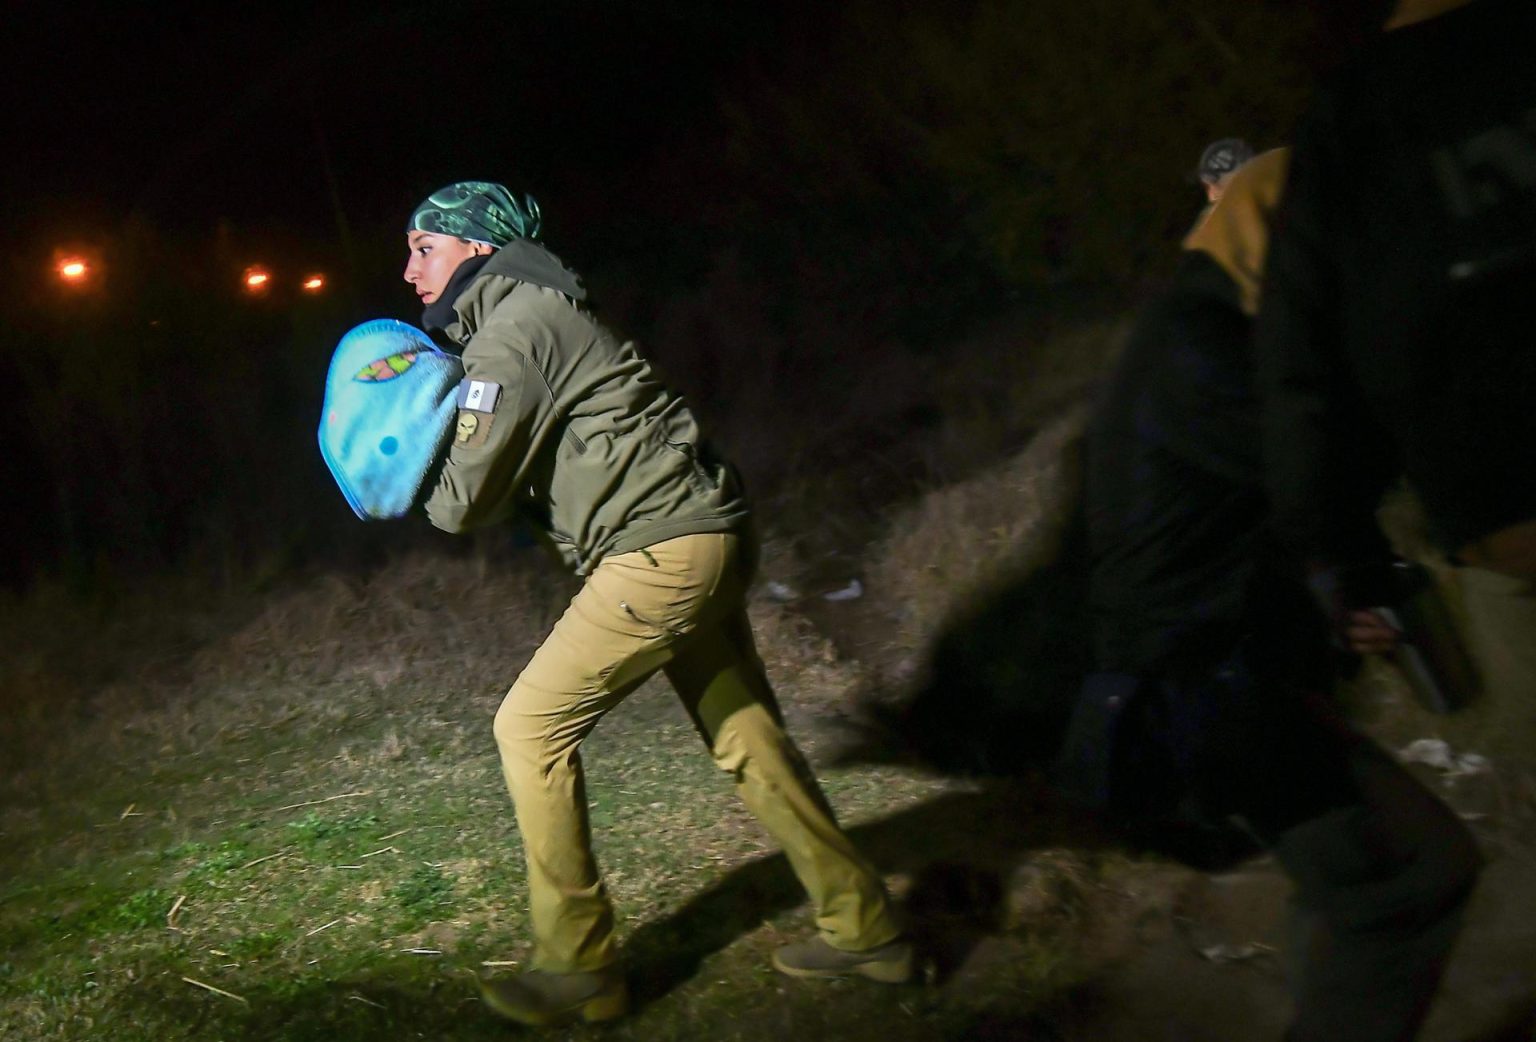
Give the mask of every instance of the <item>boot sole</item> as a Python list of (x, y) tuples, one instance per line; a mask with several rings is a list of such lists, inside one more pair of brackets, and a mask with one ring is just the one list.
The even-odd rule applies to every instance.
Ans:
[(596, 995), (575, 1006), (554, 1010), (531, 1009), (508, 1004), (483, 984), (480, 989), (482, 1000), (487, 1007), (504, 1018), (532, 1027), (556, 1027), (580, 1022), (597, 1023), (618, 1018), (629, 1012), (629, 998), (626, 986), (622, 986), (612, 993)]
[(790, 976), (805, 979), (828, 979), (859, 976), (881, 983), (899, 984), (909, 982), (913, 977), (913, 956), (910, 952), (898, 960), (871, 961), (838, 968), (817, 968), (794, 966), (780, 960), (775, 952), (771, 962), (776, 970)]

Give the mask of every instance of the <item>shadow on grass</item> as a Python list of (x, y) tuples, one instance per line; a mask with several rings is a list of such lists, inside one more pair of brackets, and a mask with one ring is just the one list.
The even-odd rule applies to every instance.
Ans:
[[(502, 1039), (521, 1032), (485, 1011), (474, 992), (474, 966), (456, 960), (358, 953), (355, 967), (319, 966), (304, 975), (267, 980), (235, 997), (209, 993), (182, 979), (180, 969), (157, 971), (96, 1014), (92, 1037), (221, 1039), (269, 1042), (361, 1042), (374, 1039)], [(942, 979), (962, 965), (979, 942), (1006, 931), (1007, 882), (1013, 870), (1031, 851), (1066, 848), (1086, 852), (1124, 849), (1124, 845), (1058, 805), (1039, 787), (1026, 782), (1001, 782), (970, 792), (952, 793), (848, 831), (858, 846), (882, 872), (907, 874), (914, 880), (904, 906), (909, 930)], [(716, 1001), (662, 1005), (645, 1018), (610, 1028), (572, 1028), (570, 1037), (589, 1037), (589, 1031), (614, 1038), (781, 1037), (786, 1031), (853, 1040), (1038, 1039), (1045, 1042), (1065, 1037), (1057, 1020), (1086, 998), (1073, 986), (1049, 997), (1001, 994), (986, 1010), (965, 1008), (938, 1014), (927, 989), (848, 989), (828, 1004), (824, 990), (789, 993), (745, 979)], [(803, 904), (805, 895), (781, 854), (743, 865), (663, 919), (642, 926), (629, 937), (624, 954), (637, 1014), (693, 980), (706, 959), (756, 930), (768, 918)]]
[(170, 974), (146, 982), (108, 1014), (97, 1018), (97, 1028), (111, 1032), (113, 1020), (121, 1019), (119, 1035), (136, 1038), (154, 1033), (163, 1038), (260, 1040), (264, 1042), (355, 1042), (377, 1039), (451, 1038), (456, 1040), (505, 1039), (508, 1026), (488, 1014), (476, 996), (470, 972), (444, 973), (445, 966), (437, 962), (408, 967), (390, 966), (331, 979), (312, 977), (290, 979), (242, 994), (242, 1001), (207, 993)]
[[(972, 948), (986, 936), (1001, 931), (1006, 879), (1027, 851), (1065, 846), (1081, 849), (1121, 849), (1105, 834), (1051, 804), (1036, 786), (1021, 782), (995, 784), (975, 792), (951, 794), (847, 831), (860, 850), (883, 873), (907, 873), (914, 879), (904, 907), (908, 930), (942, 977), (962, 963)], [(636, 1005), (657, 1001), (693, 976), (704, 959), (759, 927), (764, 919), (801, 904), (806, 896), (782, 854), (745, 864), (665, 918), (638, 928), (624, 947)]]

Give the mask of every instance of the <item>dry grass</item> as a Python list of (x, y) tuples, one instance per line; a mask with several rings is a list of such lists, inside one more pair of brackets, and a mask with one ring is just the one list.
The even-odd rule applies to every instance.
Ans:
[(872, 593), (891, 608), (897, 620), (896, 641), (907, 650), (923, 649), (953, 615), (965, 607), (978, 592), (1011, 575), (1020, 574), (1049, 559), (1057, 547), (1067, 515), (1076, 504), (1079, 489), (1078, 452), (1086, 410), (1076, 406), (1047, 425), (1024, 450), (997, 470), (936, 491), (894, 517), (887, 538), (877, 547), (869, 574)]
[[(450, 1031), (458, 1037), (498, 1037), (502, 1029), (472, 1004), (466, 974), (527, 955), (521, 859), (488, 727), (502, 691), (556, 616), (573, 584), (532, 561), (501, 569), (475, 559), (410, 558), (362, 580), (324, 577), (233, 603), (168, 600), (157, 607), (158, 626), (111, 621), (72, 678), (67, 669), (76, 634), (98, 617), (86, 609), (52, 615), (56, 630), (8, 666), (13, 703), (55, 697), (54, 712), (12, 717), (0, 807), (0, 1014), (10, 1038), (366, 1038)], [(651, 987), (679, 993), (617, 1037), (689, 1038), (698, 1024), (730, 1025), (721, 1003), (737, 1001), (740, 981), (760, 981), (767, 945), (805, 928), (795, 907), (801, 900), (761, 830), (740, 808), (667, 691), (653, 683), (607, 720), (585, 749), (597, 846), (639, 965), (668, 966), (669, 936), (724, 966), (696, 985), (666, 969)], [(854, 675), (818, 636), (779, 604), (753, 606), (762, 651), (797, 730)], [(852, 824), (900, 811), (943, 790), (937, 782), (889, 774), (829, 780), (828, 790)], [(225, 636), (180, 644), (174, 656), (151, 638), (186, 634), (216, 614), (231, 625)], [(714, 911), (686, 912), (692, 900), (729, 882)], [(721, 957), (715, 951), (741, 936), (745, 944)], [(731, 909), (729, 932), (722, 934), (719, 909)], [(70, 727), (57, 727), (59, 707), (69, 708)]]
[[(871, 592), (894, 618), (893, 641), (906, 656), (921, 652), (952, 618), (998, 582), (1029, 571), (1054, 555), (1068, 513), (1076, 506), (1080, 491), (1081, 441), (1091, 393), (1120, 348), (1129, 327), (1122, 322), (1085, 325), (1057, 335), (1046, 350), (1022, 352), (1000, 384), (1004, 401), (991, 403), (985, 417), (945, 426), (953, 438), (958, 431), (969, 443), (987, 443), (1000, 429), (1012, 431), (1017, 446), (999, 465), (942, 485), (890, 515), (883, 538), (871, 550), (868, 568)], [(943, 454), (952, 459), (963, 454), (952, 449)]]
[(21, 788), (39, 774), (57, 773), (72, 762), (122, 755), (152, 734), (160, 757), (192, 756), (277, 726), (296, 727), (300, 736), (378, 712), (387, 691), (405, 686), (448, 698), (472, 677), (504, 689), (558, 610), (567, 582), (535, 558), (498, 569), (478, 558), (438, 558), (420, 555), (402, 559), (364, 579), (322, 576), (273, 592), (193, 596), (168, 581), (109, 608), (52, 599), (0, 606), (0, 624), (14, 625), (21, 639), (0, 667), (7, 708), (4, 740), (37, 753), (4, 780)]

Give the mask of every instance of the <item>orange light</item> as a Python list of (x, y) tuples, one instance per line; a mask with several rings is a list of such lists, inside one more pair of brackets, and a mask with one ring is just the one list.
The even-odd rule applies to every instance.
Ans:
[(96, 291), (100, 288), (104, 271), (100, 249), (79, 243), (78, 242), (55, 248), (52, 252), (51, 270), (60, 284), (72, 292)]
[(246, 269), (242, 277), (244, 288), (251, 293), (264, 293), (269, 287), (271, 277), (268, 271), (259, 266), (253, 266)]
[(325, 286), (326, 282), (324, 276), (320, 274), (313, 274), (306, 277), (301, 285), (303, 290), (312, 293), (316, 293), (322, 290)]

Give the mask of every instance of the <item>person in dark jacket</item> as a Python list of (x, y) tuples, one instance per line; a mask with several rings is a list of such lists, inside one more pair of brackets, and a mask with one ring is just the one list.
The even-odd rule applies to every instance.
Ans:
[(615, 951), (613, 913), (592, 853), (579, 746), (601, 718), (658, 670), (665, 673), (719, 766), (731, 775), (743, 800), (780, 844), (813, 902), (819, 934), (774, 952), (775, 968), (805, 978), (855, 974), (891, 983), (912, 974), (913, 947), (901, 937), (882, 880), (845, 837), (803, 758), (790, 739), (754, 645), (745, 599), (755, 556), (747, 503), (734, 471), (709, 450), (687, 405), (661, 383), (634, 344), (619, 340), (586, 310), (580, 280), (537, 242), (539, 211), (492, 182), (463, 182), (435, 192), (412, 213), (406, 233), (411, 256), (403, 275), (425, 305), (424, 326), (461, 352), (465, 374), (455, 435), (424, 505), (432, 523), (456, 533), (519, 516), (530, 520), (583, 582), (570, 606), (514, 683), (496, 715), (494, 731), (526, 854), (535, 946), (532, 970), (481, 986), (486, 1003), (506, 1017), (532, 1025), (609, 1019), (625, 1012), (629, 1001)]
[[(1296, 1012), (1290, 1036), (1296, 1042), (1399, 1042), (1412, 1038), (1428, 1010), (1481, 861), (1460, 819), (1388, 756), (1338, 718), (1329, 698), (1339, 664), (1325, 628), (1268, 522), (1257, 401), (1253, 389), (1252, 319), (1259, 303), (1269, 227), (1285, 176), (1286, 154), (1276, 150), (1258, 156), (1237, 172), (1208, 218), (1190, 235), (1171, 286), (1141, 314), (1089, 430), (1085, 495), (1094, 672), (1083, 686), (1056, 776), (1067, 789), (1128, 821), (1178, 813), (1214, 824), (1236, 821), (1274, 854), (1296, 885), (1288, 959)], [(1370, 617), (1354, 619), (1371, 636)]]
[(1257, 331), (1268, 481), (1277, 530), (1310, 571), (1334, 615), (1359, 599), (1342, 578), (1388, 553), (1374, 516), (1384, 489), (1403, 475), (1422, 504), (1432, 539), (1459, 565), (1477, 640), (1485, 645), (1483, 689), (1526, 699), (1536, 687), (1536, 367), (1536, 292), (1536, 84), (1527, 55), (1536, 41), (1536, 8), (1522, 0), (1403, 0), (1384, 34), (1355, 56), (1320, 92), (1295, 135), (1294, 161), (1265, 278), (1265, 302)]

